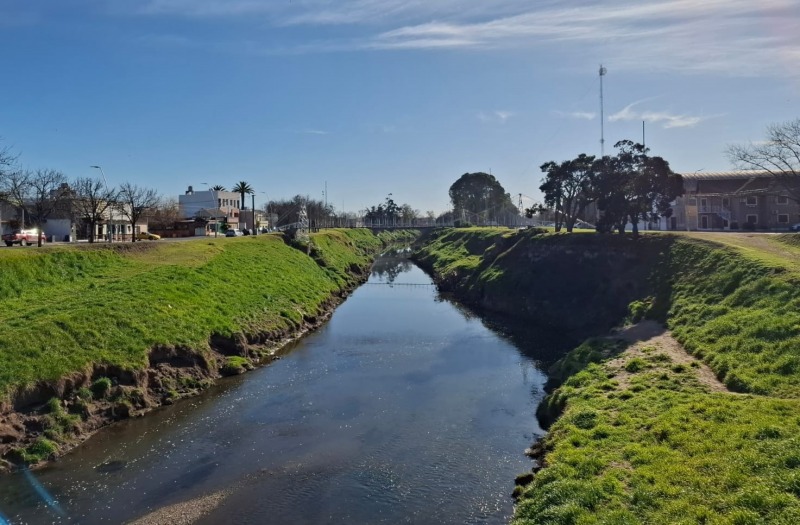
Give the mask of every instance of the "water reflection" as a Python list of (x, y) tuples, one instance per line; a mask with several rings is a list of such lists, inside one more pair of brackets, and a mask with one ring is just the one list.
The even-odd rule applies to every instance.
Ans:
[(0, 507), (13, 523), (122, 523), (167, 505), (230, 488), (225, 503), (199, 523), (506, 523), (512, 511), (513, 476), (531, 467), (523, 452), (540, 432), (534, 416), (545, 379), (537, 366), (536, 353), (546, 354), (546, 344), (526, 339), (524, 347), (514, 346), (518, 336), (496, 333), (470, 311), (439, 295), (433, 286), (404, 286), (431, 283), (430, 278), (400, 253), (378, 259), (369, 282), (395, 286), (362, 286), (339, 308), (328, 324), (287, 351), (283, 359), (255, 372), (220, 383), (202, 396), (159, 411), (143, 419), (127, 421), (98, 433), (91, 441), (36, 476), (69, 516), (64, 519), (36, 495), (20, 474), (0, 479)]

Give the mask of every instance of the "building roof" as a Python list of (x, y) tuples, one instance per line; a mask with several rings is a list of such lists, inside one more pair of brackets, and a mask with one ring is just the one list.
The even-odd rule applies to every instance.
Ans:
[(686, 173), (681, 173), (682, 178), (692, 180), (715, 180), (734, 179), (745, 180), (753, 178), (770, 178), (775, 176), (771, 173), (763, 170), (739, 170), (735, 171), (720, 171), (712, 172), (701, 171)]

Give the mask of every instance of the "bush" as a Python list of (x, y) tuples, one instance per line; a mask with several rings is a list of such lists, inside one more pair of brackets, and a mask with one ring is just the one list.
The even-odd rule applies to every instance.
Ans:
[(31, 464), (37, 463), (47, 459), (57, 452), (58, 448), (54, 442), (44, 437), (40, 437), (32, 444), (22, 451), (22, 458), (26, 463)]
[(642, 370), (647, 367), (646, 362), (642, 359), (637, 357), (631, 359), (626, 363), (624, 367), (627, 372), (632, 373), (636, 373)]
[(222, 367), (220, 371), (221, 374), (227, 376), (242, 374), (253, 367), (249, 360), (243, 357), (237, 356), (231, 356), (226, 358), (226, 362)]
[(105, 398), (112, 386), (112, 380), (106, 377), (102, 377), (94, 381), (91, 386), (91, 390), (95, 399), (100, 399)]

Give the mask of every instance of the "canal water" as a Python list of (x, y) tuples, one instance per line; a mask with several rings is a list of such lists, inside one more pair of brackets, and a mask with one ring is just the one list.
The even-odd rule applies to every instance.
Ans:
[(439, 295), (428, 276), (404, 257), (384, 256), (376, 262), (370, 280), (341, 305), (323, 328), (284, 350), (281, 359), (261, 369), (221, 383), (200, 396), (103, 430), (81, 447), (44, 470), (0, 478), (0, 511), (10, 524), (67, 523), (93, 524), (124, 523), (161, 507), (227, 489), (229, 497), (201, 523), (270, 524), (372, 523), (503, 524), (513, 513), (512, 489), (515, 475), (531, 469), (531, 461), (522, 453), (542, 432), (534, 416), (545, 380), (537, 361), (551, 349), (553, 343), (531, 334), (518, 345), (465, 309)]

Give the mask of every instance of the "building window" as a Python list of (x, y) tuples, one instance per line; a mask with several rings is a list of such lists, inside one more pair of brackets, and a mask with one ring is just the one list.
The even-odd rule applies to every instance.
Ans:
[(781, 205), (788, 205), (789, 201), (788, 196), (777, 196), (776, 199), (776, 204)]
[(757, 206), (758, 202), (758, 200), (757, 196), (749, 196), (747, 197), (746, 198), (746, 204), (748, 207), (752, 207)]
[(706, 198), (701, 198), (700, 201), (700, 207), (704, 209), (708, 207), (708, 202)]
[(746, 219), (747, 223), (752, 224), (757, 224), (758, 222), (758, 215), (754, 214), (747, 214)]
[(730, 206), (730, 200), (728, 197), (724, 197), (722, 200), (722, 204), (723, 208), (728, 209)]
[(787, 214), (779, 214), (778, 217), (778, 223), (781, 224), (788, 224), (789, 222), (789, 215)]

